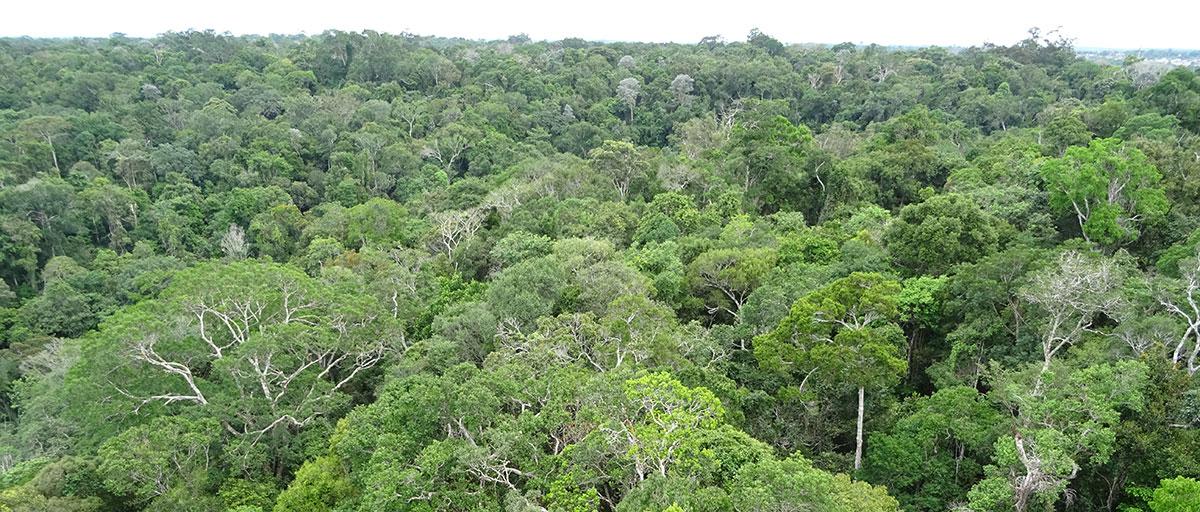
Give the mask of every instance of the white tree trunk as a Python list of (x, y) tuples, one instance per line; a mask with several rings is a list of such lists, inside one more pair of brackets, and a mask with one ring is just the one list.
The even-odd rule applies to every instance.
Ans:
[(863, 438), (864, 409), (865, 389), (860, 386), (858, 390), (858, 408), (855, 457), (854, 464), (854, 469), (857, 471), (861, 469), (862, 458)]
[(57, 159), (56, 150), (53, 144), (51, 136), (47, 135), (46, 138), (47, 142), (52, 154), (53, 165), (54, 165), (56, 171), (61, 178), (61, 170)]

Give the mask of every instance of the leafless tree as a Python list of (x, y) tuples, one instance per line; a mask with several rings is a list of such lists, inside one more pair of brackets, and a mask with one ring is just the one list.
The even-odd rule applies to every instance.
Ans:
[[(1063, 253), (1058, 259), (1057, 264), (1037, 274), (1030, 286), (1020, 293), (1021, 299), (1040, 308), (1044, 315), (1042, 330), (1042, 360), (1041, 375), (1048, 371), (1054, 357), (1064, 348), (1079, 341), (1083, 335), (1091, 330), (1093, 323), (1100, 314), (1114, 313), (1122, 303), (1122, 298), (1117, 291), (1124, 279), (1124, 272), (1113, 259), (1084, 254), (1074, 250)], [(1034, 389), (1036, 394), (1042, 383), (1040, 376)]]
[(1182, 320), (1186, 327), (1182, 335), (1178, 337), (1171, 352), (1171, 359), (1174, 364), (1182, 367), (1191, 375), (1195, 375), (1200, 369), (1200, 250), (1195, 256), (1181, 261), (1179, 265), (1182, 274), (1176, 290), (1165, 290), (1160, 293), (1159, 302), (1169, 313)]
[(422, 157), (436, 160), (448, 173), (452, 171), (456, 162), (460, 159), (464, 152), (472, 147), (473, 143), (465, 134), (457, 132), (447, 132), (432, 138), (432, 142), (426, 146), (421, 152)]
[(440, 212), (433, 214), (431, 218), (435, 229), (435, 239), (433, 243), (435, 249), (446, 255), (448, 259), (453, 260), (454, 252), (462, 243), (469, 239), (481, 228), (485, 211), (479, 208), (470, 208), (465, 210)]
[(220, 246), (227, 260), (240, 260), (247, 257), (249, 250), (248, 243), (246, 242), (244, 229), (240, 226), (236, 224), (230, 224), (229, 228), (220, 240)]
[(634, 111), (641, 86), (641, 81), (633, 77), (628, 77), (620, 81), (617, 88), (617, 95), (626, 105), (629, 111), (629, 116), (628, 121), (632, 122)]
[(694, 183), (700, 180), (700, 173), (685, 164), (677, 162), (662, 163), (657, 170), (656, 177), (665, 190), (677, 192), (683, 190), (690, 184)]
[(233, 285), (214, 283), (214, 290), (172, 303), (159, 314), (166, 315), (162, 322), (149, 325), (128, 343), (129, 362), (169, 376), (179, 383), (175, 390), (140, 394), (130, 391), (123, 382), (111, 383), (118, 393), (135, 401), (134, 413), (153, 403), (166, 405), (183, 402), (206, 408), (214, 403), (213, 389), (204, 390), (218, 360), (223, 377), (230, 380), (233, 397), (217, 391), (222, 408), (231, 407), (234, 411), (222, 421), (226, 430), (254, 444), (265, 434), (279, 427), (304, 427), (327, 412), (325, 405), (363, 372), (379, 364), (390, 351), (391, 340), (378, 334), (375, 314), (346, 313), (338, 310), (333, 298), (312, 285), (305, 285), (286, 276), (263, 276), (264, 282)]
[(1141, 89), (1148, 87), (1158, 82), (1159, 79), (1173, 68), (1169, 63), (1145, 60), (1140, 60), (1125, 67), (1125, 71), (1133, 83), (1136, 88)]
[(885, 60), (881, 60), (876, 65), (872, 77), (874, 79), (879, 83), (883, 83), (889, 78), (897, 73), (896, 68), (889, 62)]
[(692, 98), (691, 94), (694, 89), (694, 79), (686, 74), (678, 74), (672, 81), (670, 87), (670, 91), (675, 98), (678, 105), (684, 105), (690, 102)]

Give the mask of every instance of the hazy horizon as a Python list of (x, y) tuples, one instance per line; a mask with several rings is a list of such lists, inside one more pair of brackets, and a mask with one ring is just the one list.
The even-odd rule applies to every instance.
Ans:
[(146, 0), (134, 0), (103, 4), (75, 0), (13, 5), (0, 23), (0, 37), (68, 38), (75, 37), (106, 37), (115, 33), (147, 39), (169, 31), (208, 30), (236, 35), (317, 34), (329, 29), (350, 31), (369, 30), (489, 41), (523, 33), (535, 40), (555, 40), (576, 37), (594, 41), (694, 43), (707, 36), (719, 35), (730, 41), (741, 40), (755, 27), (787, 44), (834, 44), (845, 42), (891, 46), (976, 46), (988, 43), (1007, 45), (1025, 38), (1029, 28), (1038, 27), (1045, 33), (1056, 30), (1080, 48), (1133, 50), (1144, 49), (1198, 49), (1200, 44), (1189, 25), (1200, 13), (1200, 6), (1160, 0), (1141, 3), (1136, 11), (1108, 1), (1037, 2), (1032, 0), (1014, 0), (999, 7), (973, 9), (961, 3), (942, 0), (902, 3), (871, 0), (859, 3), (774, 5), (760, 0), (742, 2), (736, 10), (705, 2), (640, 2), (617, 0), (569, 8), (544, 0), (502, 2), (445, 1), (434, 4), (399, 5), (349, 0), (334, 5), (312, 2), (243, 2), (216, 0), (202, 4), (174, 4), (169, 10)]
[[(122, 36), (139, 40), (149, 40), (173, 32), (200, 31), (213, 31), (217, 34), (241, 37), (302, 36), (309, 37), (318, 36), (327, 30), (336, 30), (354, 32), (374, 29), (329, 29), (313, 32), (245, 32), (245, 34), (236, 34), (227, 30), (221, 31), (203, 28), (188, 28), (186, 29), (165, 31), (151, 36), (125, 34), (125, 32), (111, 32), (107, 35), (83, 36), (12, 36), (0, 35), (0, 40), (21, 40), (26, 37), (32, 40), (54, 40), (69, 41), (79, 37), (88, 40), (101, 40), (115, 36)], [(1009, 44), (1019, 42), (1022, 37), (1018, 40), (1001, 42), (987, 41), (974, 44), (891, 44), (866, 41), (780, 41), (791, 46), (821, 46), (828, 47), (848, 42), (862, 46), (873, 44), (886, 48), (911, 48), (936, 47), (962, 49), (981, 46), (986, 43)], [(1177, 50), (1177, 52), (1193, 52), (1200, 49), (1200, 43), (1192, 47), (1100, 47), (1075, 44), (1074, 48), (1083, 52), (1102, 52), (1106, 50), (1113, 52), (1157, 52), (1157, 50)], [(451, 36), (439, 34), (415, 34), (407, 32), (417, 37), (429, 37), (478, 42), (502, 41), (511, 36), (529, 35), (521, 32), (502, 37), (481, 37)], [(582, 40), (594, 43), (689, 44), (699, 41), (645, 41), (623, 40), (595, 40), (595, 38), (582, 38)], [(553, 42), (567, 40), (573, 36), (550, 38), (529, 36), (532, 42)], [(726, 43), (744, 41), (745, 37), (722, 37)], [(399, 35), (402, 31), (376, 30), (382, 34)], [(775, 35), (766, 32), (770, 37)]]

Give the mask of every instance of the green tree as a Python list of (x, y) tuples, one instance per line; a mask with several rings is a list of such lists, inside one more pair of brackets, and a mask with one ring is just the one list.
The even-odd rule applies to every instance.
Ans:
[(55, 143), (55, 139), (61, 139), (72, 127), (70, 121), (58, 116), (35, 116), (21, 122), (21, 130), (40, 142), (44, 142), (50, 151), (53, 167), (56, 175), (62, 176), (62, 172)]
[(868, 481), (887, 487), (907, 509), (934, 511), (945, 510), (954, 503), (963, 502), (971, 486), (982, 477), (984, 464), (988, 461), (992, 447), (1004, 422), (999, 412), (975, 389), (963, 385), (940, 390), (930, 396), (915, 397), (907, 400), (903, 409), (906, 413), (889, 430), (873, 437), (864, 462), (864, 475)]
[(146, 196), (139, 193), (120, 188), (104, 178), (98, 178), (79, 194), (81, 206), (87, 210), (89, 219), (94, 226), (93, 230), (95, 239), (107, 239), (106, 245), (115, 250), (122, 251), (131, 244), (130, 232), (137, 229), (140, 212)]
[(384, 247), (396, 244), (410, 244), (416, 239), (413, 227), (406, 209), (396, 202), (381, 198), (373, 198), (365, 203), (351, 207), (347, 213), (347, 247), (360, 247), (368, 245), (378, 245)]
[(800, 378), (799, 387), (802, 391), (810, 377), (846, 383), (857, 389), (858, 401), (854, 470), (861, 469), (866, 387), (881, 388), (894, 382), (907, 368), (900, 350), (904, 343), (904, 335), (896, 323), (898, 297), (901, 290), (899, 283), (879, 274), (855, 273), (839, 279), (797, 300), (776, 329), (755, 339), (755, 356), (764, 367)]
[(654, 473), (664, 477), (677, 466), (696, 468), (704, 454), (701, 434), (706, 430), (715, 429), (722, 421), (725, 412), (719, 400), (706, 388), (688, 388), (666, 373), (655, 373), (627, 381), (624, 387), (629, 409), (622, 421), (600, 428), (615, 431), (626, 447), (626, 453), (633, 461), (635, 473), (639, 481)]
[(1194, 131), (1200, 128), (1196, 120), (1200, 111), (1200, 79), (1193, 70), (1181, 67), (1172, 70), (1163, 75), (1159, 81), (1144, 91), (1143, 95), (1161, 112), (1165, 114), (1173, 114), (1189, 128)]
[(957, 264), (972, 262), (996, 250), (997, 244), (997, 234), (993, 225), (995, 221), (967, 197), (955, 194), (938, 194), (921, 203), (905, 206), (886, 232), (884, 238), (889, 253), (897, 264), (913, 274), (939, 275), (948, 272)]
[(730, 164), (735, 179), (757, 207), (764, 211), (797, 210), (804, 213), (811, 219), (815, 219), (829, 184), (822, 180), (821, 167), (826, 165), (817, 162), (816, 149), (811, 131), (803, 125), (795, 125), (782, 116), (775, 116), (757, 123), (739, 125), (732, 130), (729, 143)]
[(305, 463), (297, 472), (295, 479), (286, 490), (282, 492), (275, 503), (274, 510), (278, 512), (326, 512), (335, 510), (334, 506), (340, 501), (353, 495), (354, 489), (346, 477), (343, 468), (335, 458), (328, 456), (321, 456)]
[[(59, 178), (51, 178), (43, 179), (35, 178), (16, 186), (3, 189), (0, 193), (0, 207), (7, 211), (33, 223), (39, 229), (41, 243), (40, 252), (48, 257), (66, 254), (72, 249), (70, 242), (71, 237), (81, 230), (76, 204), (78, 199), (75, 189), (67, 182)], [(24, 234), (23, 238), (29, 238), (30, 234)]]
[(286, 261), (296, 254), (298, 250), (298, 245), (304, 226), (304, 217), (293, 204), (280, 204), (255, 216), (249, 226), (249, 234), (253, 244), (259, 255), (269, 257), (277, 261)]
[(202, 495), (208, 492), (213, 465), (217, 458), (220, 426), (215, 420), (192, 421), (181, 417), (162, 417), (146, 425), (133, 427), (108, 440), (99, 450), (100, 464), (98, 469), (106, 487), (114, 493), (133, 497), (137, 501), (148, 501), (168, 494), (181, 487), (191, 494)]
[(1181, 477), (1170, 479), (1161, 480), (1160, 486), (1153, 491), (1148, 504), (1152, 512), (1183, 512), (1200, 508), (1200, 483), (1191, 478)]
[(631, 192), (642, 186), (648, 177), (649, 163), (642, 150), (630, 142), (606, 140), (599, 146), (588, 153), (590, 166), (595, 170), (608, 178), (616, 190), (620, 200), (625, 201)]
[(1141, 151), (1116, 139), (1096, 139), (1084, 147), (1070, 147), (1063, 157), (1047, 161), (1041, 168), (1052, 206), (1061, 213), (1069, 213), (1075, 217), (1085, 239), (1107, 247), (1113, 247), (1133, 241), (1140, 235), (1140, 225), (1165, 215), (1169, 206), (1168, 200), (1159, 185), (1162, 176)]
[[(341, 282), (318, 282), (293, 268), (246, 259), (232, 264), (206, 263), (176, 274), (158, 297), (120, 310), (94, 335), (85, 340), (78, 378), (67, 385), (73, 400), (104, 400), (106, 405), (93, 411), (80, 410), (72, 418), (97, 435), (147, 414), (155, 416), (178, 410), (221, 422), (229, 458), (237, 464), (260, 464), (278, 478), (299, 462), (291, 444), (297, 435), (328, 423), (345, 409), (357, 384), (389, 354), (399, 333), (389, 317), (378, 315), (380, 305)], [(90, 415), (102, 408), (109, 417)]]
[(38, 268), (38, 257), (42, 235), (41, 230), (33, 223), (18, 216), (6, 215), (0, 218), (0, 252), (3, 256), (2, 262), (5, 270), (4, 274), (6, 279), (15, 284), (23, 281), (26, 285), (31, 287), (35, 285), (36, 275)]
[(986, 477), (974, 485), (968, 495), (972, 509), (983, 511), (1015, 510), (1019, 512), (1053, 506), (1061, 497), (1084, 463), (1101, 464), (1107, 461), (1115, 447), (1114, 430), (1123, 410), (1139, 410), (1144, 403), (1145, 365), (1138, 361), (1123, 361), (1113, 364), (1103, 363), (1081, 368), (1058, 365), (1043, 371), (1035, 362), (1024, 369), (997, 376), (991, 397), (1017, 413), (1011, 433), (995, 440), (993, 463), (985, 468)]
[(741, 310), (753, 291), (757, 288), (775, 265), (777, 254), (774, 249), (764, 248), (729, 248), (706, 251), (694, 259), (689, 266), (689, 272), (692, 290), (708, 293), (704, 296), (709, 315), (722, 311), (734, 319), (739, 319)]
[(730, 494), (735, 510), (822, 510), (842, 512), (859, 511), (883, 512), (900, 510), (898, 502), (888, 494), (884, 488), (861, 482), (853, 482), (844, 474), (833, 475), (812, 467), (811, 463), (801, 455), (797, 454), (781, 461), (772, 460), (744, 466), (730, 486)]

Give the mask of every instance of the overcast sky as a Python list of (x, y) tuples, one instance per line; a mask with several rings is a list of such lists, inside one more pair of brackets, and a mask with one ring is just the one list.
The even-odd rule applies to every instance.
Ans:
[(0, 8), (0, 36), (106, 36), (115, 32), (147, 37), (167, 31), (210, 29), (237, 34), (299, 33), (315, 34), (327, 29), (382, 31), (492, 39), (525, 32), (536, 40), (581, 37), (586, 39), (693, 43), (708, 35), (722, 35), (728, 40), (741, 40), (754, 26), (787, 43), (872, 43), (906, 45), (976, 45), (986, 42), (1009, 44), (1022, 38), (1029, 27), (1059, 28), (1080, 47), (1147, 48), (1200, 48), (1200, 0), (1143, 0), (1139, 1), (1081, 0), (925, 0), (721, 1), (603, 0), (576, 2), (541, 0), (504, 0), (484, 1), (438, 0), (371, 2), (356, 0), (309, 1), (211, 0), (5, 0)]

